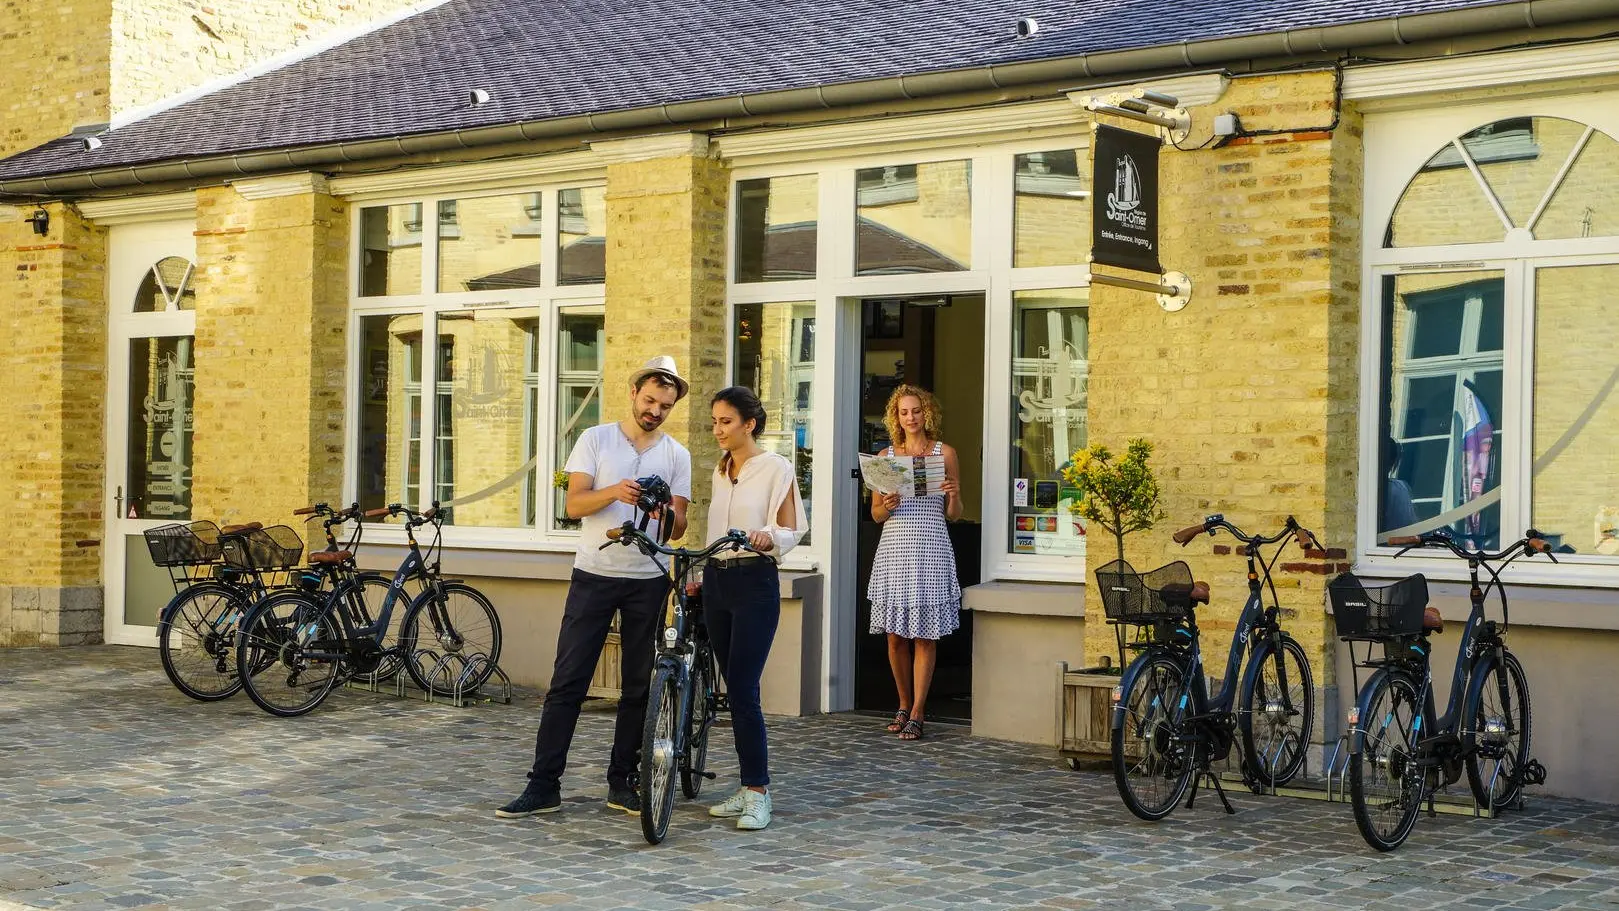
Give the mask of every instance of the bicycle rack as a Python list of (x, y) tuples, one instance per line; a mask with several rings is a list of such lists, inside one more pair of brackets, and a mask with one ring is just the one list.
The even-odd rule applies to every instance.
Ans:
[[(432, 703), (443, 702), (460, 708), (491, 701), (511, 705), (513, 685), (508, 674), (484, 653), (476, 653), (469, 657), (454, 653), (441, 655), (432, 649), (423, 648), (416, 651), (405, 660), (415, 661), (417, 667), (426, 669), (422, 675), (430, 684), (425, 692), (407, 683), (408, 672), (401, 666), (393, 677), (393, 695), (399, 698), (417, 698)], [(364, 690), (374, 693), (382, 693), (382, 684), (370, 675), (364, 678), (348, 680), (345, 684), (347, 688)], [(501, 681), (497, 692), (485, 693), (484, 689), (496, 676)], [(468, 682), (483, 676), (483, 683), (474, 688), (468, 686)]]

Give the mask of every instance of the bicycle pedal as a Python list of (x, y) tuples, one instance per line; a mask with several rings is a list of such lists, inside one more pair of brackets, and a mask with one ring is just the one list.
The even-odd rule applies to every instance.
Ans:
[(709, 780), (715, 780), (717, 777), (716, 773), (705, 771), (700, 773), (703, 778)]

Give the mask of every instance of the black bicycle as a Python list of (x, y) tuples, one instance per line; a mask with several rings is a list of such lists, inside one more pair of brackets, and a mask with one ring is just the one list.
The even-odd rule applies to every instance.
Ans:
[[(1389, 583), (1373, 583), (1346, 572), (1329, 583), (1337, 633), (1353, 648), (1356, 642), (1367, 642), (1365, 660), (1351, 660), (1354, 667), (1373, 670), (1349, 715), (1349, 785), (1355, 821), (1366, 842), (1381, 852), (1395, 849), (1407, 839), (1425, 802), (1432, 814), (1436, 790), (1457, 782), (1465, 770), (1476, 804), (1492, 812), (1517, 803), (1525, 786), (1544, 784), (1547, 771), (1529, 756), (1531, 728), (1530, 693), (1523, 667), (1502, 640), (1509, 624), (1508, 603), (1499, 572), (1518, 558), (1541, 552), (1557, 563), (1541, 533), (1530, 528), (1524, 538), (1499, 552), (1467, 549), (1445, 528), (1415, 536), (1390, 538), (1389, 544), (1402, 547), (1396, 557), (1421, 546), (1443, 548), (1468, 562), (1472, 610), (1462, 631), (1444, 715), (1435, 714), (1430, 637), (1443, 631), (1443, 618), (1430, 606), (1425, 576), (1418, 574)], [(1485, 619), (1485, 604), (1492, 589), (1500, 596), (1502, 623)], [(1481, 588), (1480, 567), (1490, 576)]]
[[(633, 545), (659, 565), (671, 579), (670, 602), (653, 667), (642, 745), (642, 772), (639, 779), (642, 832), (648, 842), (656, 845), (664, 840), (673, 811), (677, 772), (681, 789), (689, 799), (698, 797), (703, 781), (715, 777), (706, 769), (709, 735), (723, 704), (718, 667), (703, 618), (700, 596), (687, 591), (687, 578), (710, 558), (724, 551), (753, 551), (745, 533), (735, 529), (700, 551), (666, 547), (628, 521), (622, 527), (608, 531), (609, 544)], [(670, 566), (657, 559), (659, 555), (673, 558)]]
[[(1178, 561), (1141, 575), (1119, 560), (1096, 571), (1109, 624), (1138, 626), (1138, 655), (1126, 669), (1115, 692), (1111, 732), (1112, 763), (1120, 796), (1133, 814), (1150, 822), (1166, 817), (1191, 785), (1190, 808), (1201, 780), (1208, 778), (1228, 813), (1234, 812), (1210, 764), (1227, 758), (1240, 732), (1244, 780), (1257, 792), (1289, 782), (1302, 768), (1313, 730), (1314, 688), (1310, 665), (1304, 649), (1280, 627), (1280, 610), (1271, 571), (1290, 540), (1304, 549), (1321, 549), (1313, 534), (1288, 516), (1284, 529), (1274, 536), (1249, 535), (1216, 514), (1175, 534), (1174, 540), (1184, 546), (1200, 534), (1225, 530), (1243, 543), (1239, 551), (1247, 560), (1249, 597), (1236, 625), (1220, 691), (1211, 697), (1207, 691), (1195, 605), (1209, 603), (1208, 586), (1193, 580), (1188, 564)], [(1281, 542), (1267, 562), (1260, 549)], [(1264, 588), (1269, 587), (1270, 605), (1265, 605)]]
[[(442, 579), (438, 555), (442, 550), (442, 515), (436, 505), (422, 513), (394, 504), (362, 514), (369, 518), (403, 516), (409, 549), (374, 611), (363, 580), (356, 580), (324, 593), (297, 589), (273, 594), (259, 602), (242, 623), (237, 650), (238, 667), (247, 694), (265, 711), (285, 718), (305, 714), (319, 705), (339, 682), (385, 673), (389, 663), (403, 667), (418, 688), (432, 695), (457, 696), (476, 691), (495, 671), (501, 646), (501, 627), (494, 607), (481, 592), (461, 581)], [(402, 599), (407, 602), (394, 644), (387, 643), (395, 606)], [(435, 537), (424, 553), (414, 531), (431, 523)], [(421, 584), (421, 592), (411, 599), (405, 585), (414, 581)]]

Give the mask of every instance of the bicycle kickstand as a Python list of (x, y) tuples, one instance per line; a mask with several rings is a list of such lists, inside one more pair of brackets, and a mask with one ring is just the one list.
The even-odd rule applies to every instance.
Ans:
[(1202, 781), (1205, 777), (1211, 782), (1215, 792), (1228, 815), (1234, 815), (1235, 811), (1227, 798), (1217, 774), (1206, 768), (1199, 771), (1193, 782), (1186, 806), (1188, 810), (1192, 808)]

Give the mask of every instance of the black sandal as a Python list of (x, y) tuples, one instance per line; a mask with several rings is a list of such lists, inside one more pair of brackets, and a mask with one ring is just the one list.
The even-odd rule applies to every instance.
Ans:
[(892, 721), (886, 726), (886, 730), (890, 733), (898, 733), (903, 730), (905, 726), (910, 720), (910, 714), (908, 710), (899, 708), (896, 712)]
[(909, 719), (901, 728), (899, 732), (899, 739), (905, 741), (912, 742), (924, 739), (925, 734), (924, 729), (924, 721), (917, 719)]

